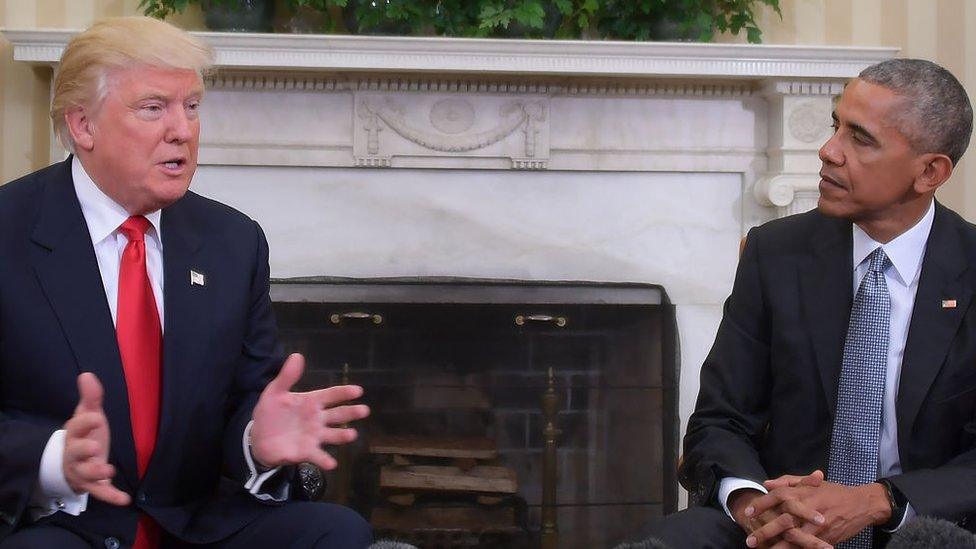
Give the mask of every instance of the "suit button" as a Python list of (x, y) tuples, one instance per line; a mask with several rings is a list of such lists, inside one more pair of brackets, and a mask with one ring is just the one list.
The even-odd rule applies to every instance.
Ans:
[(119, 549), (120, 543), (118, 539), (114, 537), (109, 537), (104, 540), (104, 545), (106, 549)]
[(148, 499), (145, 493), (141, 492), (137, 494), (136, 498), (139, 503), (143, 503), (147, 502)]

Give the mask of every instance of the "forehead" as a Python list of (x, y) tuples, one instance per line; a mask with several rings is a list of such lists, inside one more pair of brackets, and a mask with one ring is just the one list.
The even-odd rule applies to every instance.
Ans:
[(183, 97), (203, 94), (203, 84), (199, 75), (195, 70), (140, 65), (132, 67), (116, 69), (107, 76), (108, 93), (117, 93), (124, 99), (132, 99), (139, 96), (148, 95), (156, 95), (166, 97)]
[(840, 122), (855, 124), (870, 129), (880, 130), (885, 129), (898, 130), (896, 123), (897, 117), (893, 116), (904, 108), (904, 98), (885, 87), (858, 79), (854, 79), (846, 87), (836, 105), (835, 114)]

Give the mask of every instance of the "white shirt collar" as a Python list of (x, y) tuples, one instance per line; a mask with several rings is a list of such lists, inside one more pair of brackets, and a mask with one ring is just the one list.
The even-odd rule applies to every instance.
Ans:
[[(85, 170), (78, 157), (74, 155), (71, 166), (74, 189), (80, 203), (83, 215), (86, 221), (93, 244), (97, 244), (115, 232), (119, 227), (130, 215), (126, 210), (103, 192), (94, 182)], [(161, 211), (157, 210), (144, 215), (150, 223), (155, 234), (150, 236), (155, 238), (161, 243), (161, 233), (160, 229)]]
[(891, 261), (897, 279), (906, 286), (913, 284), (919, 277), (927, 241), (934, 219), (935, 206), (933, 200), (924, 216), (912, 227), (886, 244), (881, 244), (875, 241), (862, 229), (855, 224), (853, 226), (853, 264), (855, 269), (879, 246), (883, 248), (885, 253)]

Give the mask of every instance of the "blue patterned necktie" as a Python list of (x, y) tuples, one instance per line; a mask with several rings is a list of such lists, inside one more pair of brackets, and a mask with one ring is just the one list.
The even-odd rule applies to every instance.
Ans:
[[(870, 267), (860, 284), (854, 299), (844, 348), (831, 441), (827, 477), (828, 481), (853, 486), (874, 482), (877, 478), (880, 434), (885, 383), (891, 303), (884, 273), (891, 263), (882, 248), (878, 247), (869, 255)], [(872, 549), (872, 528), (868, 527), (848, 541), (835, 545), (839, 549)]]

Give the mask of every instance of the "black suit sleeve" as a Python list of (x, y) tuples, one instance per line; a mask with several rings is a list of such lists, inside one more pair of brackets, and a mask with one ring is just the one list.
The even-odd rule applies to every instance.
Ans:
[(888, 478), (905, 496), (917, 514), (940, 517), (962, 523), (970, 529), (976, 529), (976, 409), (960, 435), (960, 450), (958, 455), (940, 467), (914, 470)]
[(759, 250), (762, 238), (759, 229), (751, 230), (738, 267), (732, 292), (725, 304), (723, 315), (714, 344), (702, 367), (698, 400), (684, 439), (684, 454), (680, 475), (685, 485), (690, 487), (695, 503), (716, 506), (718, 483), (724, 477), (740, 477), (762, 483), (767, 477), (757, 449), (767, 422), (770, 380), (770, 359), (769, 322), (764, 299), (762, 273)]
[(278, 338), (277, 329), (269, 294), (270, 282), (269, 252), (266, 238), (258, 224), (252, 222), (254, 229), (255, 262), (253, 268), (250, 299), (250, 307), (240, 357), (234, 377), (233, 393), (230, 397), (229, 417), (224, 439), (224, 470), (230, 477), (243, 483), (249, 475), (242, 444), (244, 430), (252, 417), (253, 409), (263, 389), (282, 367), (284, 356)]
[(0, 480), (0, 540), (7, 536), (22, 518), (38, 481), (40, 463), (44, 448), (56, 428), (43, 427), (34, 423), (12, 418), (8, 415), (0, 413)]
[(38, 482), (40, 462), (46, 444), (57, 427), (44, 426), (12, 417), (6, 413), (0, 412), (0, 478), (0, 540), (7, 536), (22, 519)]

